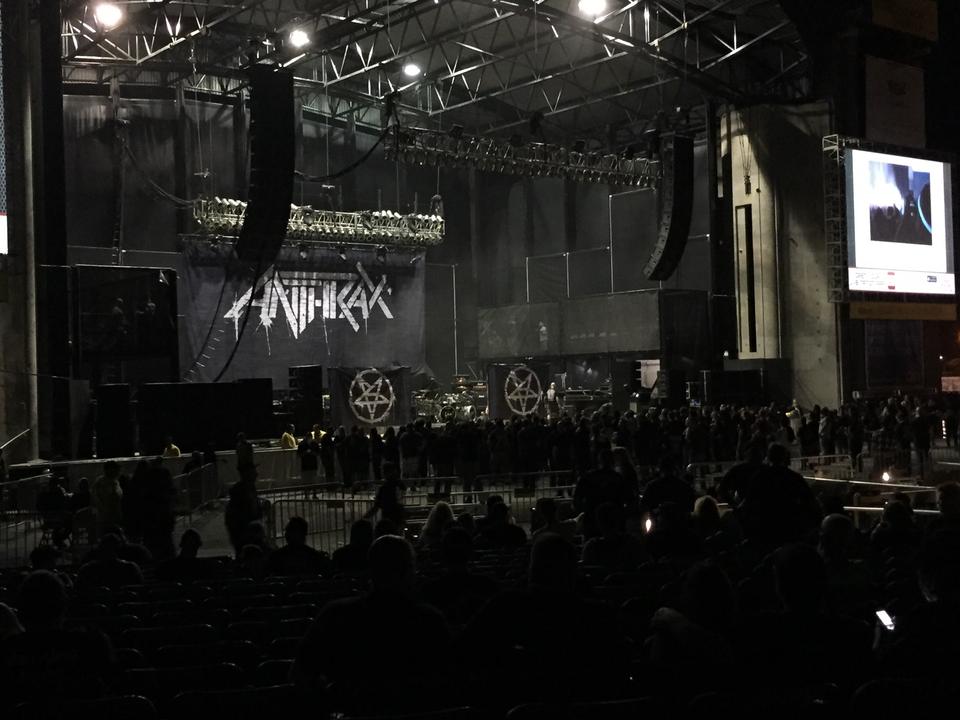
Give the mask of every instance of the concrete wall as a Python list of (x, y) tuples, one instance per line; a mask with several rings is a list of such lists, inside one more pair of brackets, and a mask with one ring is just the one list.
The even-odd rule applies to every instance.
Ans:
[[(823, 234), (822, 137), (830, 132), (830, 113), (824, 103), (789, 107), (756, 107), (726, 112), (722, 122), (724, 151), (731, 153), (734, 218), (733, 236), (736, 242), (739, 345), (741, 359), (788, 359), (792, 366), (794, 396), (806, 407), (816, 404), (835, 406), (839, 400), (835, 306), (827, 301), (826, 251)], [(749, 293), (746, 230), (742, 221), (745, 207), (751, 208), (752, 217), (755, 344), (750, 344), (748, 301)], [(746, 177), (750, 175), (748, 194)]]

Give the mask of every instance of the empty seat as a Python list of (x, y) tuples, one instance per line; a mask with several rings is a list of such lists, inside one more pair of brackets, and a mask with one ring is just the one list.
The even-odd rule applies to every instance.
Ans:
[(284, 637), (276, 638), (270, 642), (266, 650), (267, 657), (271, 659), (294, 659), (302, 641), (302, 637), (297, 637)]
[(80, 718), (96, 718), (100, 720), (155, 720), (158, 716), (155, 706), (146, 698), (138, 696), (119, 696), (96, 700), (74, 701), (62, 701), (52, 698), (47, 702), (20, 704), (9, 714), (10, 720), (76, 720)]
[(176, 697), (172, 703), (170, 716), (182, 720), (208, 720), (213, 717), (226, 717), (232, 720), (261, 720), (266, 717), (324, 717), (326, 708), (318, 707), (318, 697), (314, 695), (307, 696), (292, 685), (278, 685), (274, 686), (227, 691), (186, 692)]
[(139, 628), (129, 630), (123, 633), (122, 640), (124, 646), (139, 649), (149, 654), (153, 651), (165, 645), (188, 644), (194, 644), (212, 642), (218, 639), (216, 630), (209, 625), (186, 625), (182, 626)]
[(214, 643), (198, 644), (170, 645), (159, 647), (153, 655), (154, 664), (158, 667), (174, 667), (200, 664), (207, 665), (222, 663), (233, 663), (244, 669), (250, 669), (261, 661), (261, 650), (250, 641), (219, 641)]
[(412, 714), (392, 715), (365, 716), (361, 717), (355, 716), (344, 718), (344, 720), (478, 720), (481, 716), (475, 709), (468, 707), (459, 707), (434, 711), (421, 712)]
[(116, 609), (117, 613), (134, 615), (144, 620), (146, 620), (159, 613), (166, 612), (181, 612), (195, 607), (193, 601), (186, 599), (170, 600), (152, 602), (148, 601), (125, 602), (117, 604)]
[(289, 681), (291, 671), (294, 661), (290, 659), (271, 659), (260, 663), (256, 669), (253, 679), (253, 684), (258, 687), (266, 687), (285, 684)]
[(241, 611), (250, 607), (277, 605), (277, 597), (274, 595), (242, 595), (235, 597), (229, 597), (220, 596), (210, 598), (204, 601), (203, 606), (207, 608), (224, 609), (230, 611)]
[(250, 620), (277, 621), (294, 619), (313, 618), (317, 615), (317, 607), (309, 604), (298, 604), (296, 605), (272, 606), (254, 607), (243, 609), (241, 616), (243, 620)]
[(242, 687), (244, 683), (243, 673), (236, 664), (221, 663), (213, 665), (203, 665), (184, 667), (131, 669), (123, 673), (120, 682), (122, 689), (126, 692), (147, 697), (163, 711), (171, 700), (182, 692), (197, 690), (230, 690)]
[(182, 611), (164, 612), (154, 615), (151, 620), (151, 624), (155, 626), (171, 626), (206, 624), (218, 629), (225, 628), (230, 622), (232, 617), (227, 610), (221, 609), (200, 607)]
[(547, 703), (533, 703), (521, 705), (514, 708), (507, 714), (507, 720), (635, 720), (642, 717), (657, 717), (662, 716), (663, 705), (659, 700), (652, 698), (639, 698), (622, 700), (575, 703), (559, 705)]

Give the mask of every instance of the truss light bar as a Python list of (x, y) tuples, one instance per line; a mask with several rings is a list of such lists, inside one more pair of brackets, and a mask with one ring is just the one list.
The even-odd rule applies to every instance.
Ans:
[(660, 167), (657, 159), (626, 152), (619, 154), (601, 151), (587, 151), (583, 142), (579, 142), (572, 148), (542, 143), (517, 143), (517, 137), (506, 139), (470, 136), (459, 133), (441, 132), (426, 129), (394, 128), (388, 138), (386, 151), (388, 159), (414, 165), (444, 167), (471, 167), (489, 172), (536, 177), (561, 177), (583, 182), (636, 187), (651, 187), (657, 184)]
[(94, 15), (98, 23), (104, 28), (109, 30), (115, 27), (122, 21), (124, 14), (123, 9), (115, 3), (107, 2), (103, 2), (96, 5), (94, 11)]
[(310, 43), (310, 36), (304, 29), (293, 29), (288, 36), (288, 41), (292, 47), (300, 49), (304, 47)]
[[(286, 238), (307, 243), (349, 243), (401, 247), (426, 247), (438, 245), (444, 240), (445, 222), (443, 216), (418, 214), (403, 215), (387, 210), (346, 212), (291, 205)], [(239, 236), (246, 208), (246, 202), (233, 199), (215, 197), (200, 199), (194, 207), (193, 215), (199, 234), (215, 236)]]
[(606, 0), (579, 0), (578, 6), (581, 12), (592, 17), (596, 17), (606, 12), (607, 4)]

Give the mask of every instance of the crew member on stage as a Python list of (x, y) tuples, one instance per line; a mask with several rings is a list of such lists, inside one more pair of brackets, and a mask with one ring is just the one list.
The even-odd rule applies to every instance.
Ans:
[(546, 392), (546, 401), (547, 419), (552, 420), (558, 418), (560, 414), (560, 408), (559, 397), (555, 382), (552, 382)]
[(295, 425), (289, 424), (280, 439), (280, 445), (281, 449), (293, 449), (297, 448), (298, 444), (294, 434), (295, 430)]

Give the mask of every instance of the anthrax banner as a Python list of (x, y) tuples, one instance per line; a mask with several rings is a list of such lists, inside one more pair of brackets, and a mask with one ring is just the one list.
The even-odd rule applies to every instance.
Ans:
[(239, 281), (232, 245), (195, 241), (183, 247), (184, 272), (181, 284), (180, 303), (183, 330), (185, 381), (214, 381), (236, 346), (236, 353), (223, 380), (270, 376), (278, 389), (287, 387), (289, 366), (312, 364), (365, 367), (421, 366), (424, 360), (424, 262), (411, 263), (411, 253), (389, 253), (378, 258), (374, 251), (347, 249), (342, 257), (334, 248), (284, 248), (272, 264), (261, 271), (253, 284), (249, 277)]
[(408, 368), (379, 369), (372, 367), (347, 368), (342, 367), (329, 369), (329, 383), (331, 399), (331, 413), (333, 424), (349, 428), (353, 426), (382, 426), (403, 424), (410, 420), (410, 406), (407, 388)]

